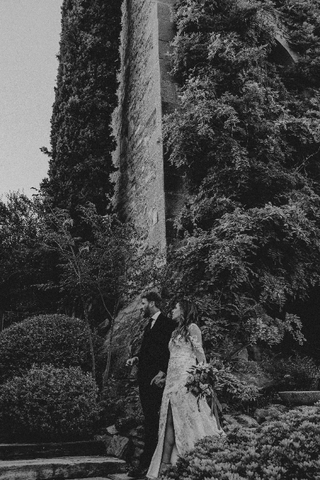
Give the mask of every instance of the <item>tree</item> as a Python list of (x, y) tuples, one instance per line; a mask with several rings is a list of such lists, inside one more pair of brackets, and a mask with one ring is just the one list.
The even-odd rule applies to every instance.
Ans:
[(0, 201), (0, 292), (1, 316), (5, 315), (2, 326), (9, 326), (10, 318), (20, 320), (31, 314), (35, 314), (51, 310), (57, 299), (55, 289), (51, 287), (55, 277), (54, 258), (46, 254), (41, 247), (41, 221), (38, 215), (38, 208), (35, 201), (17, 192), (7, 194), (6, 201)]
[[(238, 340), (247, 341), (267, 340), (271, 344), (281, 340), (286, 329), (297, 335), (298, 340), (303, 340), (298, 330), (302, 327), (296, 313), (297, 301), (306, 301), (313, 287), (319, 288), (320, 274), (320, 209), (320, 147), (319, 56), (320, 8), (317, 2), (274, 1), (263, 2), (252, 0), (245, 2), (233, 0), (211, 2), (204, 0), (181, 0), (176, 3), (175, 16), (177, 34), (173, 43), (172, 72), (180, 86), (180, 108), (165, 119), (165, 141), (169, 161), (185, 176), (190, 194), (177, 224), (179, 235), (185, 239), (175, 251), (169, 267), (169, 275), (176, 272), (172, 283), (173, 290), (200, 296), (207, 295), (210, 300), (214, 318), (223, 319)], [(277, 35), (282, 31), (299, 54), (299, 61), (288, 65), (278, 64), (273, 61)]]
[(114, 169), (112, 162), (111, 155), (115, 145), (111, 130), (111, 115), (116, 105), (116, 95), (117, 85), (116, 74), (119, 63), (119, 54), (120, 16), (121, 0), (65, 0), (62, 7), (62, 25), (56, 93), (51, 122), (51, 151), (42, 150), (50, 156), (48, 178), (42, 181), (41, 190), (51, 208), (60, 208), (68, 210), (73, 218), (77, 215), (77, 206), (93, 203), (101, 215), (105, 214), (109, 207), (113, 188), (110, 176)]
[[(92, 204), (86, 207), (81, 207), (79, 214), (83, 223), (89, 226), (92, 236), (90, 241), (75, 236), (73, 230), (74, 223), (69, 213), (62, 210), (56, 209), (46, 216), (46, 230), (44, 236), (44, 245), (48, 250), (58, 252), (60, 259), (60, 290), (68, 304), (76, 315), (86, 320), (93, 332), (97, 326), (97, 315), (100, 322), (99, 314), (107, 315), (109, 323), (109, 342), (107, 350), (107, 362), (104, 377), (104, 384), (107, 380), (110, 367), (114, 322), (120, 306), (124, 300), (128, 300), (136, 295), (146, 283), (154, 283), (154, 279), (159, 273), (159, 269), (153, 263), (153, 250), (142, 252), (143, 245), (137, 233), (131, 225), (121, 223), (115, 215), (99, 215)], [(94, 356), (93, 343), (91, 338), (91, 350), (94, 366)]]

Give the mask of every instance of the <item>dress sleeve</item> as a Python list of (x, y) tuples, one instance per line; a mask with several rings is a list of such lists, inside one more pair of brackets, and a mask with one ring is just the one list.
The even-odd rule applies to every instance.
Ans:
[(206, 362), (206, 359), (202, 344), (202, 336), (200, 328), (195, 324), (191, 324), (189, 327), (190, 339), (192, 345), (194, 349), (198, 362)]

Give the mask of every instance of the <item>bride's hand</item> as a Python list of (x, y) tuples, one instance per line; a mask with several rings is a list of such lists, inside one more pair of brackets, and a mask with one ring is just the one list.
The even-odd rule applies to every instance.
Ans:
[(163, 378), (159, 380), (158, 381), (156, 385), (160, 388), (164, 388), (165, 384), (165, 378)]
[(150, 383), (150, 385), (151, 385), (155, 384), (157, 387), (162, 388), (164, 387), (165, 379), (165, 373), (161, 371), (159, 371), (157, 375), (154, 376)]

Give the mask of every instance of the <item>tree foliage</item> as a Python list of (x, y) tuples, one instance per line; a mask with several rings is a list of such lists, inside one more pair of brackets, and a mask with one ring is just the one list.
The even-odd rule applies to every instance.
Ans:
[[(320, 131), (319, 72), (320, 8), (318, 2), (285, 0), (263, 2), (252, 0), (245, 2), (238, 0), (215, 1), (197, 0), (181, 0), (176, 3), (175, 16), (177, 33), (173, 43), (172, 72), (180, 87), (180, 108), (165, 119), (165, 140), (169, 161), (185, 176), (190, 194), (177, 224), (178, 233), (184, 239), (172, 258), (171, 272), (177, 272), (172, 283), (173, 290), (198, 296), (209, 295), (213, 314), (235, 326), (237, 338), (243, 341), (266, 339), (266, 330), (275, 329), (289, 331), (301, 342), (299, 318), (295, 315), (295, 302), (307, 299), (312, 287), (319, 286), (320, 266)], [(288, 45), (298, 53), (298, 60), (283, 64), (275, 61), (279, 35), (288, 39)], [(258, 324), (263, 326), (257, 336)]]
[[(74, 229), (74, 221), (66, 210), (56, 209), (49, 214), (45, 213), (45, 218), (43, 234), (43, 247), (49, 251), (53, 251), (58, 255), (60, 272), (59, 279), (59, 287), (64, 305), (69, 311), (86, 320), (94, 331), (103, 318), (106, 324), (109, 330), (109, 343), (107, 347), (107, 363), (105, 379), (108, 375), (110, 365), (114, 324), (116, 315), (124, 300), (128, 301), (137, 295), (146, 284), (154, 284), (160, 274), (159, 266), (154, 264), (154, 250), (145, 248), (139, 235), (130, 224), (124, 224), (119, 221), (116, 215), (99, 215), (93, 204), (80, 208), (79, 218), (92, 234), (90, 240), (75, 236)], [(91, 350), (94, 357), (93, 343)]]
[(66, 209), (75, 217), (78, 205), (84, 205), (88, 202), (94, 203), (99, 213), (104, 214), (110, 205), (109, 197), (112, 193), (112, 184), (109, 176), (113, 171), (111, 153), (114, 148), (114, 141), (111, 130), (111, 115), (116, 103), (116, 91), (117, 87), (116, 74), (119, 62), (118, 48), (120, 29), (120, 14), (121, 2), (117, 0), (65, 0), (62, 7), (62, 27), (60, 44), (59, 63), (55, 100), (51, 122), (51, 151), (44, 150), (50, 157), (48, 178), (42, 182), (41, 188), (51, 206)]
[(56, 305), (57, 299), (56, 291), (53, 284), (55, 280), (55, 256), (46, 252), (41, 246), (42, 229), (38, 211), (37, 202), (17, 192), (7, 194), (6, 200), (0, 202), (0, 314), (4, 316), (4, 326), (8, 326), (12, 317), (20, 320), (31, 314), (40, 313), (44, 311), (52, 311), (53, 305)]
[(80, 208), (79, 216), (84, 225), (88, 225), (91, 235), (90, 241), (75, 235), (74, 230), (74, 221), (66, 210), (57, 209), (44, 213), (43, 234), (43, 247), (48, 251), (56, 252), (59, 256), (59, 265), (60, 271), (59, 280), (60, 290), (64, 294), (70, 309), (82, 318), (89, 309), (91, 316), (102, 310), (111, 319), (125, 297), (130, 298), (140, 291), (142, 282), (153, 282), (157, 272), (156, 266), (149, 269), (149, 278), (145, 270), (145, 265), (153, 259), (152, 251), (145, 251), (142, 259), (140, 254), (143, 244), (138, 234), (130, 224), (120, 222), (116, 215), (99, 215), (94, 205)]

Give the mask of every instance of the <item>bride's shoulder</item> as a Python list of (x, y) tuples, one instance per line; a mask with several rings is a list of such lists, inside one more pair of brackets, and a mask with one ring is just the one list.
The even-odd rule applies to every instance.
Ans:
[(192, 335), (196, 334), (200, 334), (201, 332), (200, 328), (195, 323), (191, 323), (188, 328), (190, 334)]

